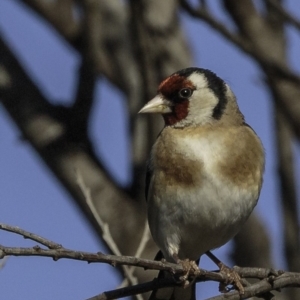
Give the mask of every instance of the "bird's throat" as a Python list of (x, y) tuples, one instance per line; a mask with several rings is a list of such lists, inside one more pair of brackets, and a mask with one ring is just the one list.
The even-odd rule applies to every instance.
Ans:
[(163, 117), (166, 125), (169, 126), (173, 125), (179, 122), (187, 117), (188, 113), (189, 104), (189, 100), (184, 100), (180, 102), (175, 104), (171, 113), (164, 114)]

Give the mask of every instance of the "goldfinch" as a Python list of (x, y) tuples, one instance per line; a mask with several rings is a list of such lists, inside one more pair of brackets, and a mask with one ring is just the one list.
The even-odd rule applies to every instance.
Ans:
[[(149, 227), (154, 240), (162, 252), (166, 260), (171, 262), (196, 261), (207, 251), (220, 247), (234, 237), (248, 218), (257, 203), (262, 184), (265, 159), (262, 143), (251, 127), (245, 123), (244, 116), (240, 111), (233, 93), (228, 85), (214, 73), (209, 70), (200, 68), (188, 68), (179, 71), (166, 78), (159, 86), (157, 95), (141, 109), (139, 113), (161, 113), (165, 124), (152, 148), (146, 174), (146, 193)], [(195, 298), (194, 285), (186, 289), (180, 287), (160, 289), (151, 295), (150, 299), (175, 299), (186, 300)]]

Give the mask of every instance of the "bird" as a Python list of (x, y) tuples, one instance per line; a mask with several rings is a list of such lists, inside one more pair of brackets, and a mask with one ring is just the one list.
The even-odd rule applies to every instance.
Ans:
[[(148, 222), (151, 234), (155, 242), (168, 262), (181, 263), (188, 261), (194, 264), (208, 251), (221, 247), (236, 235), (248, 218), (257, 204), (262, 185), (265, 162), (265, 155), (262, 143), (256, 133), (246, 122), (238, 106), (235, 95), (227, 83), (213, 72), (207, 69), (195, 67), (190, 67), (175, 72), (160, 83), (156, 96), (142, 107), (139, 113), (162, 114), (164, 126), (152, 147), (147, 165), (146, 178), (146, 195)], [(185, 288), (179, 287), (154, 290), (149, 299), (175, 299), (188, 300), (195, 299), (195, 283)]]

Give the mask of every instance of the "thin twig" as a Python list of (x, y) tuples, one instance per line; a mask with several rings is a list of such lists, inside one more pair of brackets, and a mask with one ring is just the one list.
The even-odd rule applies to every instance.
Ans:
[(0, 230), (2, 230), (14, 233), (20, 235), (22, 235), (25, 239), (29, 239), (39, 243), (45, 246), (50, 249), (58, 249), (63, 248), (62, 245), (49, 240), (42, 237), (38, 235), (31, 233), (20, 228), (15, 226), (11, 226), (6, 224), (2, 224), (1, 222), (0, 226)]
[[(78, 185), (81, 190), (92, 213), (102, 230), (103, 234), (103, 239), (107, 244), (111, 251), (114, 255), (120, 256), (122, 255), (110, 232), (108, 224), (103, 221), (97, 211), (93, 203), (90, 190), (85, 184), (85, 183), (81, 174), (77, 169), (76, 172), (76, 180)], [(138, 282), (137, 277), (133, 276), (133, 272), (128, 266), (124, 265), (122, 265), (125, 277), (131, 285), (136, 285)]]
[(150, 238), (150, 233), (148, 223), (146, 220), (144, 230), (142, 237), (142, 238), (135, 254), (135, 257), (141, 257), (142, 254)]
[[(144, 230), (140, 243), (134, 256), (138, 258), (140, 258), (150, 238), (150, 235), (148, 223), (146, 220)], [(122, 288), (128, 286), (128, 282), (129, 283), (127, 278), (125, 278), (119, 287), (120, 288)], [(133, 276), (133, 273), (135, 269), (135, 267), (131, 267), (130, 266), (129, 271)], [(142, 298), (140, 299), (142, 300)]]
[(109, 227), (108, 224), (103, 221), (100, 217), (93, 203), (90, 190), (85, 184), (85, 183), (81, 174), (77, 169), (76, 171), (76, 181), (79, 187), (83, 194), (87, 204), (89, 207), (94, 217), (103, 231), (103, 238), (108, 245), (112, 253), (116, 255), (121, 255), (121, 254), (117, 246), (110, 233)]
[(104, 263), (109, 264), (113, 266), (124, 266), (122, 265), (140, 267), (147, 269), (158, 270), (165, 270), (174, 273), (184, 273), (183, 268), (179, 265), (166, 262), (161, 262), (128, 256), (107, 255), (100, 252), (96, 253), (87, 252), (83, 251), (76, 251), (69, 249), (65, 248), (53, 249), (44, 249), (37, 245), (33, 247), (7, 247), (0, 244), (0, 259), (1, 259), (7, 256), (31, 256), (50, 257), (57, 261), (57, 260), (62, 259), (71, 259), (76, 260), (85, 261), (89, 263)]

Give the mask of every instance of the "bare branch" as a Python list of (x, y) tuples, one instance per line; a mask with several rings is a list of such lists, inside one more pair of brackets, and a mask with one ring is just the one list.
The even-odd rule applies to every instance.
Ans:
[(30, 256), (49, 257), (56, 261), (60, 259), (68, 259), (84, 261), (90, 263), (104, 263), (109, 264), (113, 266), (135, 266), (142, 267), (147, 269), (160, 270), (166, 270), (171, 272), (180, 273), (184, 272), (183, 268), (174, 264), (168, 264), (170, 263), (151, 261), (153, 260), (140, 259), (130, 256), (124, 256), (106, 255), (100, 252), (96, 253), (85, 252), (81, 251), (74, 251), (66, 248), (52, 249), (44, 249), (37, 245), (33, 247), (29, 248), (15, 247), (6, 247), (0, 244), (0, 259), (1, 259), (7, 256)]
[(8, 225), (1, 223), (0, 224), (0, 230), (2, 230), (14, 233), (22, 236), (26, 239), (29, 239), (37, 242), (45, 246), (50, 249), (58, 249), (63, 248), (61, 244), (58, 244), (54, 242), (37, 235), (29, 232), (17, 227)]
[[(0, 224), (0, 229), (21, 235), (31, 240), (40, 242), (44, 245), (56, 247), (53, 249), (44, 249), (39, 246), (35, 246), (30, 248), (12, 247), (7, 247), (0, 244), (0, 259), (10, 256), (30, 256), (51, 257), (56, 261), (60, 259), (70, 259), (84, 261), (91, 263), (106, 263), (115, 266), (133, 266), (147, 269), (158, 270), (163, 270), (176, 275), (184, 274), (186, 271), (181, 264), (176, 264), (163, 261), (155, 261), (135, 257), (127, 256), (106, 255), (102, 253), (94, 253), (79, 251), (74, 251), (63, 247), (58, 244), (48, 240), (35, 234), (30, 233), (19, 228), (3, 224)], [(300, 287), (300, 273), (296, 273), (277, 271), (272, 269), (254, 268), (243, 268), (235, 267), (235, 271), (243, 278), (255, 278), (261, 280), (253, 284), (247, 284), (243, 295), (243, 299), (249, 297), (257, 295), (281, 288), (291, 286), (296, 287)], [(112, 291), (106, 292), (100, 295), (90, 298), (89, 300), (102, 299), (114, 299), (131, 295), (135, 295), (155, 289), (172, 285), (179, 285), (171, 278), (170, 280), (162, 279), (156, 279), (147, 283), (119, 289)], [(189, 275), (193, 278), (197, 278), (197, 281), (206, 281), (210, 280), (224, 283), (229, 282), (226, 274), (221, 272), (212, 272), (201, 269), (197, 270), (192, 270)], [(237, 292), (226, 293), (226, 297), (221, 295), (210, 299), (240, 299), (241, 295)]]
[(282, 17), (299, 31), (300, 31), (300, 21), (289, 13), (283, 6), (278, 3), (278, 1), (270, 0), (265, 0), (266, 2), (267, 3), (275, 9), (276, 9), (277, 12), (282, 15)]
[[(143, 233), (142, 238), (136, 252), (134, 256), (137, 258), (140, 258), (145, 249), (145, 248), (147, 244), (150, 239), (150, 233), (148, 224), (147, 219), (145, 223), (145, 228)], [(128, 281), (126, 277), (121, 284), (120, 287), (124, 287), (128, 286)], [(132, 276), (135, 269), (135, 267), (130, 267), (128, 271)]]
[[(160, 270), (168, 271), (174, 274), (181, 274), (185, 272), (183, 266), (181, 265), (164, 261), (157, 261), (139, 258), (130, 256), (108, 255), (99, 252), (97, 253), (93, 253), (81, 251), (74, 251), (63, 247), (59, 244), (53, 242), (47, 239), (21, 229), (20, 228), (0, 223), (0, 229), (21, 235), (28, 239), (41, 243), (44, 245), (55, 246), (49, 249), (44, 249), (37, 245), (33, 247), (7, 247), (0, 244), (0, 259), (1, 259), (7, 256), (32, 256), (51, 257), (55, 260), (63, 259), (71, 259), (85, 261), (89, 263), (106, 263), (114, 266), (121, 265), (140, 267), (147, 269)], [(200, 274), (205, 275), (209, 274), (216, 280), (224, 277), (217, 275), (215, 276), (213, 272), (204, 271)]]
[[(170, 272), (173, 274), (182, 274), (186, 272), (180, 264), (177, 264), (159, 261), (161, 262), (126, 256), (105, 255), (101, 253), (94, 253), (75, 251), (65, 248), (55, 249), (43, 249), (38, 246), (30, 248), (7, 247), (0, 245), (0, 258), (11, 255), (16, 256), (29, 256), (52, 257), (55, 261), (63, 258), (84, 261), (91, 263), (106, 263), (114, 266), (123, 265), (142, 267), (147, 269), (162, 270)], [(300, 273), (276, 271), (268, 269), (258, 268), (245, 268), (235, 268), (241, 277), (250, 276), (248, 277), (261, 278), (264, 274), (266, 277), (257, 283), (245, 287), (245, 291), (244, 298), (250, 297), (259, 294), (286, 287), (300, 287)], [(124, 288), (105, 293), (89, 299), (113, 299), (130, 295), (134, 295), (149, 291), (157, 288), (164, 287), (176, 284), (174, 280), (161, 282), (157, 279), (149, 283)], [(229, 281), (225, 274), (221, 273), (212, 272), (201, 269), (194, 274), (189, 274), (193, 277), (197, 277), (197, 281), (206, 281), (210, 280), (225, 283)], [(230, 292), (220, 298), (211, 298), (214, 299), (240, 299), (240, 294), (237, 292)]]
[[(270, 276), (259, 281), (249, 286), (245, 287), (245, 292), (241, 295), (238, 291), (234, 291), (207, 299), (208, 300), (224, 300), (229, 299), (234, 300), (247, 299), (254, 296), (258, 297), (262, 294), (264, 294), (277, 289), (288, 287), (300, 287), (300, 273), (292, 273), (288, 272), (278, 276), (279, 277)], [(153, 281), (131, 287), (110, 291), (105, 292), (99, 295), (92, 297), (86, 300), (105, 300), (122, 298), (128, 296), (134, 295), (140, 293), (144, 293), (156, 289), (172, 286), (175, 284), (173, 278), (157, 278), (153, 280)], [(222, 282), (221, 280), (209, 279), (207, 278), (211, 276), (197, 275), (197, 282), (201, 282), (210, 280)], [(270, 298), (263, 298), (272, 300), (270, 293)], [(240, 269), (240, 270), (242, 274), (242, 269)], [(259, 270), (264, 270), (262, 269), (256, 269)]]
[[(253, 31), (260, 27), (263, 21), (252, 0), (242, 0), (242, 5), (237, 5), (231, 0), (222, 0), (223, 3), (226, 9), (229, 13), (236, 25), (238, 30), (242, 36), (249, 38), (252, 42), (253, 36)], [(251, 29), (253, 30), (249, 30), (249, 26)]]
[(275, 72), (299, 84), (300, 82), (300, 77), (294, 73), (288, 68), (286, 66), (275, 60), (271, 60), (270, 57), (263, 55), (256, 50), (251, 43), (237, 34), (229, 30), (226, 25), (220, 22), (206, 9), (202, 7), (195, 9), (188, 3), (188, 0), (179, 0), (182, 6), (190, 15), (194, 17), (202, 20), (223, 36), (225, 38), (240, 48), (255, 59), (260, 63), (270, 68)]
[(239, 37), (236, 33), (232, 32), (228, 29), (226, 25), (217, 20), (217, 18), (211, 14), (212, 13), (208, 11), (206, 6), (200, 6), (197, 8), (193, 8), (191, 4), (186, 0), (180, 0), (181, 5), (192, 17), (200, 19), (204, 21), (214, 29), (218, 32), (222, 34), (223, 36), (236, 45), (240, 47), (245, 51), (247, 52), (251, 51), (250, 46), (246, 41)]
[[(103, 240), (105, 241), (109, 248), (112, 254), (120, 256), (122, 255), (110, 232), (108, 224), (104, 222), (103, 221), (100, 216), (97, 212), (93, 203), (90, 190), (85, 184), (82, 176), (79, 171), (76, 171), (77, 183), (79, 186), (82, 192), (91, 211), (98, 223), (102, 230), (103, 234)], [(124, 275), (127, 281), (132, 285), (137, 284), (138, 282), (137, 278), (134, 276), (132, 270), (128, 266), (124, 265), (122, 266), (124, 273)]]
[(110, 291), (107, 291), (99, 295), (97, 295), (86, 300), (103, 300), (116, 299), (131, 296), (138, 294), (149, 292), (155, 289), (172, 286), (174, 286), (174, 281), (170, 278), (155, 278), (153, 281), (144, 283), (131, 287), (122, 288)]
[[(53, 107), (28, 76), (13, 54), (0, 37), (0, 72), (5, 75), (0, 76), (0, 95), (3, 105), (19, 127), (25, 139), (30, 142), (38, 153), (53, 172), (63, 183), (99, 234), (102, 238), (102, 230), (91, 211), (76, 183), (76, 176), (74, 169), (79, 170), (85, 182), (88, 182), (94, 204), (98, 213), (105, 222), (110, 224), (110, 230), (123, 254), (134, 254), (139, 244), (135, 237), (142, 237), (143, 227), (145, 222), (144, 203), (139, 204), (133, 201), (110, 175), (107, 170), (90, 150), (90, 145), (84, 140), (79, 141), (71, 138), (76, 134), (76, 126), (69, 128), (63, 118), (57, 116), (63, 112), (62, 107)], [(132, 240), (132, 243), (123, 243), (123, 238)], [(152, 246), (150, 251), (154, 252), (156, 247)], [(125, 221), (128, 217), (131, 221)]]
[(268, 56), (264, 55), (255, 49), (251, 43), (246, 39), (236, 33), (232, 32), (228, 29), (226, 25), (217, 20), (206, 8), (200, 7), (196, 9), (191, 6), (187, 0), (180, 0), (182, 6), (190, 15), (194, 17), (202, 20), (223, 36), (225, 38), (240, 48), (255, 59), (261, 64), (272, 69), (275, 73), (291, 80), (298, 84), (300, 83), (300, 77), (294, 73), (288, 68), (284, 65), (277, 61), (272, 59)]
[[(285, 116), (275, 103), (275, 122), (276, 132), (278, 171), (280, 182), (280, 188), (279, 199), (281, 206), (281, 212), (283, 220), (283, 247), (288, 269), (291, 271), (300, 271), (300, 255), (299, 257), (300, 250), (299, 229), (298, 208), (298, 204), (296, 190), (296, 181), (294, 169), (293, 140), (292, 132), (289, 124)], [(292, 289), (287, 291), (289, 299), (299, 299), (299, 289)]]
[[(8, 256), (30, 256), (51, 257), (56, 261), (60, 259), (70, 259), (84, 261), (90, 263), (105, 263), (114, 266), (132, 266), (155, 270), (163, 270), (180, 274), (185, 272), (182, 266), (172, 263), (150, 260), (128, 256), (106, 255), (102, 253), (93, 253), (81, 251), (76, 251), (65, 248), (64, 247), (45, 249), (37, 245), (33, 247), (7, 247), (0, 244), (0, 260)], [(59, 245), (45, 238), (40, 237), (34, 234), (21, 230), (17, 227), (9, 226), (2, 223), (0, 229), (9, 227), (11, 232), (23, 235), (25, 237), (34, 241), (37, 239), (47, 245)], [(218, 275), (216, 278), (220, 278)]]
[(141, 241), (140, 242), (139, 247), (138, 247), (136, 252), (134, 256), (140, 258), (142, 254), (145, 249), (145, 248), (147, 244), (150, 239), (150, 233), (148, 223), (146, 220), (144, 230)]
[(121, 256), (121, 253), (111, 235), (108, 224), (104, 222), (98, 214), (92, 200), (91, 193), (90, 189), (86, 186), (82, 176), (80, 172), (76, 169), (76, 181), (82, 192), (86, 201), (86, 202), (90, 209), (97, 222), (101, 228), (103, 233), (103, 240), (106, 241), (106, 242), (110, 249), (113, 254)]
[(76, 123), (77, 133), (81, 135), (80, 137), (83, 138), (88, 135), (88, 126), (90, 119), (90, 115), (91, 111), (94, 101), (94, 96), (96, 79), (96, 75), (93, 70), (93, 68), (87, 58), (83, 57), (81, 65), (79, 70), (76, 96), (73, 104), (70, 110), (70, 115), (72, 119), (72, 124)]
[(158, 83), (165, 77), (179, 69), (183, 68), (191, 64), (190, 53), (186, 43), (185, 36), (181, 28), (177, 11), (178, 7), (177, 1), (143, 0), (139, 1), (129, 0), (130, 16), (130, 35), (132, 39), (132, 51), (136, 58), (137, 67), (140, 91), (140, 98), (136, 102), (131, 101), (130, 106), (130, 126), (132, 141), (132, 145), (133, 183), (131, 191), (131, 195), (136, 198), (143, 199), (144, 195), (143, 189), (144, 185), (145, 163), (152, 145), (156, 138), (158, 133), (162, 127), (162, 120), (157, 116), (137, 116), (137, 112), (143, 104), (147, 102), (154, 96)]
[[(96, 210), (91, 197), (91, 193), (87, 186), (86, 186), (80, 173), (77, 170), (77, 183), (79, 186), (93, 215), (102, 229), (103, 235), (103, 239), (107, 244), (111, 252), (115, 255), (121, 256), (121, 253), (110, 232), (108, 224), (103, 222)], [(138, 279), (133, 274), (135, 267), (129, 267), (125, 265), (122, 266), (124, 273), (124, 279), (120, 287), (124, 287), (129, 285), (135, 285), (138, 283)], [(150, 234), (147, 220), (145, 223), (145, 228), (143, 233), (142, 238), (136, 252), (135, 257), (140, 258), (150, 238)], [(135, 295), (138, 300), (143, 300), (142, 296), (138, 295)]]
[(242, 296), (236, 291), (230, 292), (224, 295), (221, 295), (214, 297), (209, 298), (205, 300), (229, 300), (227, 299), (234, 300), (247, 299), (269, 291), (280, 289), (288, 287), (300, 287), (300, 274), (295, 275), (295, 273), (285, 273), (278, 277), (274, 278), (270, 278), (264, 279), (245, 288), (245, 292)]
[(58, 0), (54, 1), (36, 0), (19, 0), (24, 3), (25, 3), (37, 12), (42, 16), (66, 39), (71, 42), (75, 42), (79, 35), (80, 31), (80, 22), (76, 21), (73, 15), (74, 5), (73, 0)]

